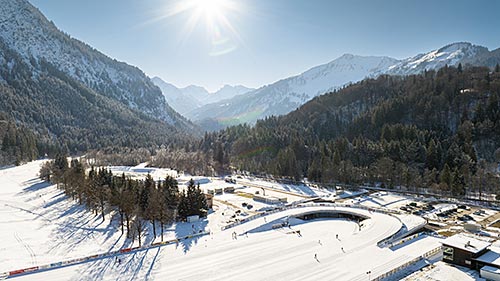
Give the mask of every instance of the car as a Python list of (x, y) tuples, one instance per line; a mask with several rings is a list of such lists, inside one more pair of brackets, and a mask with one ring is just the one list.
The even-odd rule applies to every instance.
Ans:
[(464, 217), (468, 220), (472, 220), (473, 222), (474, 218), (469, 215), (465, 215), (462, 217)]
[(243, 203), (242, 204), (243, 207), (247, 207), (248, 203), (245, 202)]
[(253, 208), (253, 205), (249, 204), (248, 203), (247, 207), (249, 210)]

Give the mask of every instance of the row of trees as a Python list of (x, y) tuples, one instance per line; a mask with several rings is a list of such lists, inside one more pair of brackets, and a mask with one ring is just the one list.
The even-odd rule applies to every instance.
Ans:
[(164, 226), (178, 220), (185, 220), (187, 216), (194, 215), (205, 216), (208, 209), (205, 196), (192, 179), (185, 190), (179, 190), (177, 181), (173, 177), (168, 177), (161, 181), (156, 182), (149, 174), (142, 180), (133, 179), (124, 175), (115, 176), (108, 170), (101, 168), (97, 169), (93, 167), (86, 169), (82, 162), (73, 158), (69, 164), (65, 156), (59, 155), (52, 161), (45, 162), (40, 171), (40, 177), (54, 183), (70, 197), (90, 210), (95, 212), (96, 216), (101, 215), (104, 222), (107, 212), (117, 212), (120, 217), (120, 225), (122, 233), (127, 232), (128, 237), (134, 239), (138, 236), (139, 246), (142, 240), (142, 234), (146, 226), (146, 222), (150, 222), (154, 237), (157, 237), (157, 224), (159, 224), (162, 242), (164, 234)]

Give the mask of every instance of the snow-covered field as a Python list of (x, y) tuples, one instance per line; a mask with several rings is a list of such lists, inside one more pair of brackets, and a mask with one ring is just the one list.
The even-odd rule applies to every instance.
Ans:
[(396, 194), (392, 194), (387, 192), (377, 192), (368, 196), (363, 196), (358, 199), (351, 200), (353, 203), (362, 204), (360, 205), (371, 207), (382, 207), (399, 210), (399, 206), (400, 207), (412, 202), (412, 200), (405, 196)]
[[(120, 264), (114, 256), (78, 264), (16, 277), (20, 280), (134, 280), (145, 279), (168, 280), (367, 280), (367, 272), (371, 272), (369, 277), (375, 277), (418, 257), (440, 245), (438, 238), (425, 236), (395, 248), (379, 248), (376, 243), (398, 232), (402, 225), (400, 220), (392, 216), (357, 208), (309, 205), (270, 214), (223, 231), (219, 228), (226, 223), (227, 212), (234, 211), (225, 205), (217, 205), (207, 220), (194, 224), (195, 230), (210, 230), (212, 234), (180, 241), (176, 244), (142, 250), (119, 256)], [(42, 182), (36, 177), (41, 161), (37, 161), (22, 166), (0, 170), (0, 272), (56, 262), (95, 254), (132, 246), (132, 242), (119, 232), (116, 219), (102, 222), (100, 216), (96, 217), (74, 202), (66, 198), (63, 193), (54, 186)], [(292, 217), (308, 211), (345, 211), (368, 217), (360, 229), (357, 223), (344, 219), (319, 219), (304, 221)], [(192, 224), (175, 224), (167, 230), (167, 239), (185, 236), (192, 231)], [(288, 219), (291, 226), (277, 229), (271, 227)], [(148, 235), (144, 244), (150, 244), (153, 240), (152, 235)], [(232, 239), (235, 232), (237, 239)]]
[(480, 277), (478, 272), (464, 267), (454, 266), (441, 261), (440, 261), (425, 268), (420, 271), (414, 273), (403, 280), (408, 281), (416, 280), (433, 281), (474, 281), (482, 281), (486, 280)]

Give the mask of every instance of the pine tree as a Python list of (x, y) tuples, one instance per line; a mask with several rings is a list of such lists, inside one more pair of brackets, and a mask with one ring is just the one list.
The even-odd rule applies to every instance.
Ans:
[(440, 174), (440, 183), (446, 184), (446, 187), (449, 188), (451, 187), (452, 177), (451, 171), (449, 166), (447, 165), (449, 164), (445, 164), (443, 169)]
[(51, 176), (53, 171), (53, 162), (51, 161), (47, 161), (43, 163), (39, 172), (39, 176), (41, 180), (47, 181), (47, 182), (51, 180)]
[(184, 190), (180, 193), (178, 209), (178, 214), (181, 219), (184, 220), (190, 215), (190, 205), (185, 191)]
[(461, 196), (465, 195), (465, 181), (463, 176), (457, 168), (455, 168), (451, 176), (451, 190), (453, 195), (456, 196)]
[(66, 155), (62, 154), (58, 154), (55, 159), (54, 161), (53, 170), (53, 180), (57, 185), (59, 189), (62, 182), (64, 188), (64, 185), (66, 181), (65, 175), (68, 169), (68, 163)]

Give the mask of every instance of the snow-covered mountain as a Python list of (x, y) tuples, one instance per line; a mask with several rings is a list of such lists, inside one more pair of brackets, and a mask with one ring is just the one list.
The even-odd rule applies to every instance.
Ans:
[(198, 99), (192, 96), (192, 92), (184, 91), (171, 84), (164, 81), (158, 77), (153, 77), (152, 79), (153, 83), (159, 87), (168, 103), (171, 107), (182, 115), (184, 115), (188, 112), (195, 108), (201, 107), (202, 105)]
[(215, 92), (211, 93), (203, 87), (192, 85), (183, 88), (179, 88), (157, 77), (152, 78), (153, 83), (160, 88), (168, 103), (176, 111), (185, 116), (191, 114), (191, 112), (205, 105), (227, 99), (252, 91), (254, 89), (239, 85), (235, 86), (225, 85), (222, 88)]
[(52, 22), (48, 21), (40, 11), (25, 0), (0, 0), (0, 38), (7, 47), (17, 52), (27, 64), (33, 65), (33, 78), (37, 79), (37, 71), (35, 66), (42, 61), (47, 62), (58, 70), (69, 76), (100, 94), (118, 101), (133, 109), (175, 125), (187, 122), (173, 110), (166, 102), (161, 92), (141, 70), (137, 68), (110, 58), (84, 43), (72, 38), (59, 30)]
[(315, 67), (299, 75), (285, 79), (233, 98), (224, 100), (214, 104), (207, 105), (187, 115), (190, 119), (199, 121), (209, 118), (217, 119), (221, 123), (228, 125), (255, 121), (266, 116), (286, 114), (316, 96), (332, 90), (353, 81), (358, 81), (377, 72), (378, 74), (399, 61), (388, 57), (358, 56), (346, 54), (327, 64)]
[(225, 85), (217, 91), (213, 93), (210, 93), (206, 99), (202, 101), (206, 104), (214, 103), (223, 100), (235, 97), (236, 96), (247, 93), (256, 89), (246, 87), (241, 85), (231, 86), (233, 85)]
[(407, 75), (419, 73), (425, 70), (438, 69), (446, 65), (455, 66), (459, 64), (465, 65), (479, 65), (493, 67), (500, 61), (500, 49), (489, 52), (487, 48), (462, 42), (448, 45), (444, 47), (424, 54), (420, 54), (413, 57), (401, 60), (388, 57), (361, 56), (346, 54), (326, 64), (315, 67), (299, 75), (284, 79), (245, 94), (213, 104), (206, 105), (195, 111), (188, 113), (187, 117), (205, 126), (210, 125), (214, 128), (247, 122), (252, 123), (267, 116), (287, 114), (314, 97), (369, 77), (375, 77), (382, 74)]
[(413, 57), (401, 60), (400, 62), (389, 67), (384, 73), (395, 75), (404, 75), (417, 74), (422, 72), (425, 70), (435, 70), (444, 67), (445, 65), (452, 66), (456, 66), (460, 63), (463, 65), (483, 65), (491, 67), (495, 66), (493, 65), (481, 63), (481, 59), (495, 55), (486, 48), (466, 42), (460, 42), (451, 44), (424, 54), (419, 54)]

